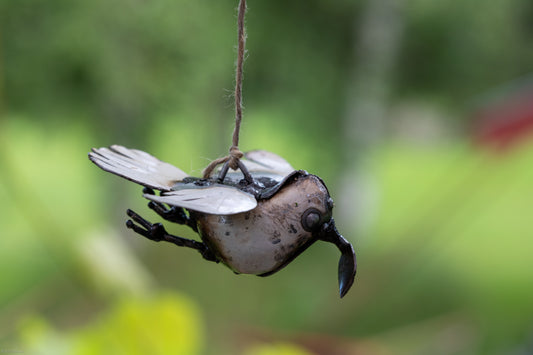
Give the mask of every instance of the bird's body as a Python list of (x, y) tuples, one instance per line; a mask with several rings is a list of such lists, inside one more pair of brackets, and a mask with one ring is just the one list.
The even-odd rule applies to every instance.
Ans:
[(198, 231), (203, 241), (219, 256), (221, 261), (236, 272), (240, 273), (260, 275), (269, 274), (278, 270), (299, 254), (316, 239), (311, 232), (304, 229), (301, 221), (303, 212), (312, 207), (324, 215), (328, 214), (327, 200), (329, 196), (325, 187), (317, 177), (303, 172), (298, 172), (272, 196), (267, 199), (259, 199), (256, 207), (251, 211), (230, 215), (216, 215), (201, 213), (193, 213), (198, 224)]

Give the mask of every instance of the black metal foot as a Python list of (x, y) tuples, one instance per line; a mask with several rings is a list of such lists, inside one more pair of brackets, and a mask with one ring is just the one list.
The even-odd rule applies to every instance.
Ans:
[(163, 225), (159, 223), (152, 224), (133, 211), (128, 208), (127, 214), (131, 219), (126, 221), (127, 228), (131, 229), (137, 233), (149, 239), (157, 242), (162, 241), (166, 241), (181, 247), (185, 247), (198, 250), (204, 259), (210, 261), (219, 262), (215, 256), (204, 243), (168, 234)]

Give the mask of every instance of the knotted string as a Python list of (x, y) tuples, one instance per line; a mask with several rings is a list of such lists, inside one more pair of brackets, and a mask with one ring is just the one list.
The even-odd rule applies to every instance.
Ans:
[(244, 18), (246, 10), (246, 0), (240, 0), (238, 12), (238, 51), (236, 72), (235, 103), (235, 125), (232, 140), (232, 145), (229, 150), (229, 155), (222, 158), (219, 158), (213, 161), (203, 170), (203, 178), (209, 178), (214, 169), (219, 165), (228, 162), (229, 167), (234, 170), (239, 169), (239, 161), (245, 155), (238, 149), (240, 128), (242, 119), (242, 87), (243, 67), (245, 48), (246, 37), (244, 23)]
[(228, 165), (231, 169), (236, 170), (239, 168), (239, 160), (245, 155), (235, 146), (231, 146), (229, 155), (221, 158), (219, 158), (213, 161), (204, 169), (203, 174), (203, 178), (209, 178), (214, 169), (219, 165), (228, 162)]

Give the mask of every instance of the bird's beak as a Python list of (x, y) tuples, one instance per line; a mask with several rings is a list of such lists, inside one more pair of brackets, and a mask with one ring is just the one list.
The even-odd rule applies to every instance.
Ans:
[(340, 298), (344, 297), (353, 284), (357, 267), (356, 262), (356, 258), (353, 246), (337, 231), (333, 218), (329, 222), (325, 223), (320, 232), (319, 239), (328, 242), (335, 244), (341, 252), (341, 257), (339, 261), (338, 272), (339, 286)]

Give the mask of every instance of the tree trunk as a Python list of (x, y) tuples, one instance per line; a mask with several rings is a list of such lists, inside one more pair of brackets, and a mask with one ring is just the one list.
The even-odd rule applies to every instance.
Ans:
[(376, 205), (378, 194), (370, 170), (370, 164), (375, 148), (383, 138), (390, 87), (393, 80), (393, 69), (396, 61), (404, 23), (404, 16), (403, 12), (404, 2), (400, 0), (372, 0), (367, 2), (359, 20), (355, 22), (354, 64), (348, 88), (346, 111), (343, 127), (343, 165), (337, 211), (338, 219), (353, 232), (364, 230), (370, 221)]

